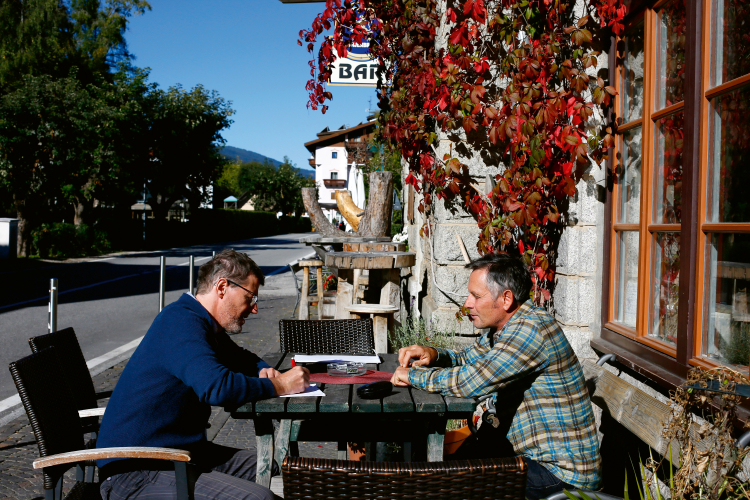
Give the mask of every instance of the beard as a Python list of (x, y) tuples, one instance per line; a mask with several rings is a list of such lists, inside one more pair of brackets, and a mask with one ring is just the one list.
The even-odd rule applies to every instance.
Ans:
[(228, 334), (238, 334), (242, 332), (242, 328), (245, 321), (241, 316), (233, 316), (227, 315), (224, 317), (220, 318), (220, 324)]

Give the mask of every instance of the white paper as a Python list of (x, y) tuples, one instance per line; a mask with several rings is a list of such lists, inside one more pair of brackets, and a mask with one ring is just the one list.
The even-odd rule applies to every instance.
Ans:
[(295, 394), (291, 394), (279, 396), (280, 397), (306, 397), (311, 396), (309, 397), (325, 396), (325, 393), (316, 386), (316, 384), (310, 384), (305, 390), (304, 392)]
[(357, 362), (377, 364), (382, 362), (379, 356), (375, 355), (357, 355), (335, 354), (328, 354), (310, 355), (298, 354), (294, 356), (294, 361), (297, 363), (304, 363), (323, 362), (327, 363), (336, 362)]

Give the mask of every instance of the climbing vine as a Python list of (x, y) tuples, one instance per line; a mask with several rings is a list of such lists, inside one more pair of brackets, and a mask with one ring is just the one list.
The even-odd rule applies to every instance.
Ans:
[[(612, 128), (606, 127), (600, 132), (592, 123), (617, 92), (596, 74), (602, 46), (609, 43), (609, 33), (621, 34), (626, 9), (620, 0), (428, 0), (327, 0), (325, 10), (313, 21), (311, 29), (301, 31), (299, 43), (313, 53), (319, 36), (329, 30), (310, 63), (309, 108), (325, 111), (332, 96), (325, 86), (331, 75), (336, 54), (344, 56), (353, 44), (369, 43), (371, 54), (378, 59), (389, 85), (378, 88), (381, 138), (397, 146), (410, 167), (405, 182), (424, 194), (418, 210), (425, 212), (438, 200), (459, 197), (476, 218), (481, 233), (477, 246), (481, 254), (503, 251), (520, 254), (533, 271), (535, 302), (542, 304), (549, 300), (555, 274), (555, 254), (565, 220), (567, 199), (575, 194), (576, 179), (591, 161), (601, 164), (613, 142)], [(482, 190), (470, 176), (466, 162), (476, 157), (489, 166), (498, 166), (492, 189)], [(455, 147), (444, 152), (436, 142), (438, 131), (448, 135)]]

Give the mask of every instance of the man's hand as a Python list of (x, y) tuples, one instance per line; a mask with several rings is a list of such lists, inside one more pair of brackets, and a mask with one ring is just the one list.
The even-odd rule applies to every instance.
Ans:
[(277, 377), (281, 375), (281, 373), (273, 368), (264, 368), (259, 371), (259, 378), (273, 378)]
[(308, 369), (303, 367), (297, 366), (284, 373), (272, 378), (269, 377), (275, 388), (275, 395), (278, 396), (289, 394), (295, 394), (303, 392), (309, 385), (309, 378), (310, 374)]
[(394, 386), (406, 387), (410, 385), (409, 381), (408, 368), (402, 367), (398, 367), (394, 373), (392, 377), (391, 382)]
[(438, 355), (437, 351), (434, 348), (417, 345), (413, 345), (408, 347), (402, 348), (399, 351), (399, 363), (401, 367), (406, 367), (410, 366), (410, 360), (413, 358), (419, 358), (412, 362), (411, 361), (411, 366), (428, 366), (437, 359)]

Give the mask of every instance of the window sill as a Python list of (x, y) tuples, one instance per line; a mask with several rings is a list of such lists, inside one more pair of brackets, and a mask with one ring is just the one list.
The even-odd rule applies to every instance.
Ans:
[[(686, 380), (687, 372), (692, 366), (682, 365), (672, 358), (643, 344), (602, 327), (601, 337), (592, 339), (590, 345), (595, 352), (600, 355), (611, 353), (616, 356), (615, 367), (623, 369), (627, 373), (666, 397)], [(742, 427), (750, 418), (750, 400), (744, 400), (737, 409), (738, 420), (735, 424), (738, 436), (742, 433)]]

